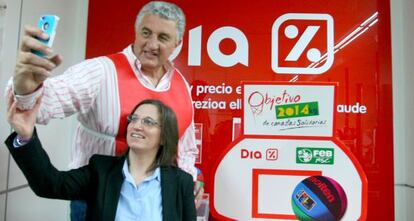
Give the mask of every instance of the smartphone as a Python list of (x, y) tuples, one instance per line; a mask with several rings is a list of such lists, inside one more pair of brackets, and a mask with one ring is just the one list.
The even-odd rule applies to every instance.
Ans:
[[(57, 25), (58, 25), (59, 17), (55, 15), (44, 15), (40, 17), (38, 24), (38, 28), (42, 29), (41, 30), (49, 35), (49, 37), (47, 40), (39, 39), (38, 40), (42, 42), (44, 44), (50, 47), (52, 47), (54, 39), (55, 38)], [(44, 56), (44, 54), (38, 51), (33, 50), (33, 53), (39, 56), (45, 57)]]

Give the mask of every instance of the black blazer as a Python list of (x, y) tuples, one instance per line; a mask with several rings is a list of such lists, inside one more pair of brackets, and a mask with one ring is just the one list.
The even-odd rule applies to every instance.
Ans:
[[(81, 168), (67, 171), (59, 171), (52, 165), (46, 152), (44, 151), (35, 131), (33, 137), (30, 142), (25, 145), (18, 148), (14, 148), (13, 141), (17, 134), (13, 133), (9, 136), (5, 142), (11, 154), (25, 176), (32, 190), (39, 196), (49, 198), (58, 199), (73, 200), (78, 199), (86, 201), (88, 205), (87, 216), (87, 220), (106, 221), (111, 221), (115, 219), (116, 212), (123, 180), (122, 169), (125, 157), (115, 157), (111, 156), (95, 155), (90, 159), (89, 164)], [(196, 220), (196, 211), (194, 202), (193, 187), (193, 181), (191, 176), (177, 167), (165, 167), (160, 167), (161, 177), (162, 213), (163, 217), (163, 221), (192, 221)]]

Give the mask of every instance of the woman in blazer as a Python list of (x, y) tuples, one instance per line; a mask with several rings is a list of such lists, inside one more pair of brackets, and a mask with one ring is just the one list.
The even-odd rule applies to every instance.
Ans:
[(40, 99), (33, 109), (25, 111), (17, 110), (13, 97), (9, 96), (8, 109), (8, 121), (15, 131), (6, 139), (6, 144), (12, 156), (24, 174), (34, 192), (39, 196), (48, 198), (72, 200), (79, 199), (84, 200), (88, 203), (87, 220), (107, 221), (105, 220), (161, 220), (165, 221), (186, 220), (192, 221), (196, 219), (196, 213), (193, 190), (193, 181), (191, 176), (177, 167), (176, 159), (178, 138), (178, 130), (176, 118), (174, 112), (158, 100), (144, 100), (137, 105), (128, 117), (126, 140), (129, 146), (129, 150), (127, 154), (121, 157), (94, 155), (90, 160), (88, 165), (77, 169), (66, 171), (58, 171), (51, 163), (47, 154), (43, 149), (35, 129), (35, 119), (40, 103)]

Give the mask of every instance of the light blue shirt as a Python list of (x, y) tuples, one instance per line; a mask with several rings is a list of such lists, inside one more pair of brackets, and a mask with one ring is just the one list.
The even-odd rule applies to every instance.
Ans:
[(161, 184), (161, 179), (160, 168), (158, 167), (151, 176), (146, 178), (141, 182), (139, 186), (136, 186), (134, 180), (129, 172), (127, 161), (126, 159), (122, 169), (124, 180), (122, 184), (120, 196), (116, 213), (115, 221), (162, 221), (162, 207)]

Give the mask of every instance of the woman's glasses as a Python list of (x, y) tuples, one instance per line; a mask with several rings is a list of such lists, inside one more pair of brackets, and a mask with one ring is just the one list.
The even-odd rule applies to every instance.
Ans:
[(134, 123), (134, 124), (138, 122), (139, 121), (145, 127), (149, 128), (154, 127), (156, 126), (161, 127), (160, 123), (159, 123), (153, 119), (149, 117), (140, 118), (136, 115), (134, 114), (130, 114), (132, 115), (127, 116), (127, 119), (128, 123)]

